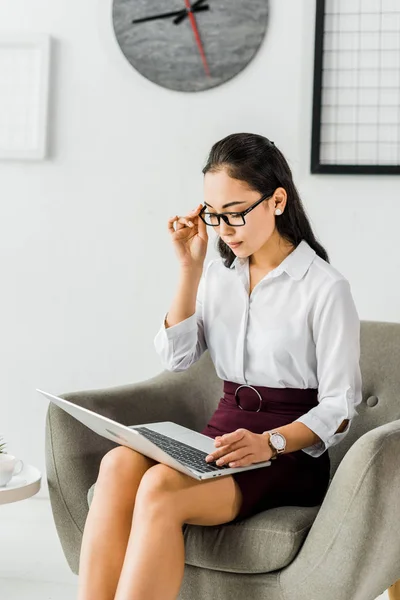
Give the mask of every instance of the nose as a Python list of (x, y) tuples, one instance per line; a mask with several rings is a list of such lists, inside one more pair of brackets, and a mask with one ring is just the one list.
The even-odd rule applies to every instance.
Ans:
[(231, 236), (234, 232), (234, 227), (233, 227), (229, 225), (221, 218), (219, 227), (217, 228), (219, 233), (222, 236), (220, 237), (224, 237), (226, 233), (230, 234)]

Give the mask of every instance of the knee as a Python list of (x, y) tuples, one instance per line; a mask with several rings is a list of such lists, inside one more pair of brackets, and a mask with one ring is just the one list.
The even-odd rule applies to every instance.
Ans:
[(137, 502), (143, 501), (147, 506), (150, 502), (156, 506), (159, 502), (164, 508), (169, 500), (173, 501), (174, 492), (179, 489), (180, 473), (174, 469), (164, 464), (157, 464), (149, 469), (142, 477), (137, 496)]
[[(119, 446), (106, 453), (101, 461), (100, 466), (99, 476), (103, 476), (108, 478), (115, 477), (119, 479), (123, 478), (127, 479), (134, 476), (137, 470), (138, 463), (145, 462), (145, 457), (139, 453), (124, 446)], [(143, 461), (140, 460), (142, 456)]]

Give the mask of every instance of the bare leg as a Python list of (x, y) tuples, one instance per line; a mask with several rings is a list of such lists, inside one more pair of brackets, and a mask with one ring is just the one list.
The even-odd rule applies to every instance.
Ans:
[(127, 552), (129, 556), (129, 567), (122, 571), (116, 595), (114, 600), (168, 600), (175, 600), (178, 595), (184, 572), (185, 556), (182, 524), (173, 512), (169, 513), (167, 508), (161, 504), (143, 512), (139, 512), (137, 516)]
[(185, 557), (184, 538), (182, 528), (183, 523), (203, 525), (214, 525), (228, 522), (237, 516), (242, 500), (240, 490), (232, 477), (225, 477), (204, 482), (198, 481), (165, 465), (159, 464), (150, 469), (143, 478), (139, 488), (135, 506), (131, 533), (117, 590), (114, 600), (176, 600), (181, 586), (184, 573)]
[(388, 594), (389, 600), (400, 600), (400, 580), (397, 580), (388, 590)]
[(123, 563), (132, 523), (132, 518), (136, 495), (141, 479), (146, 471), (157, 462), (121, 445), (107, 453), (102, 460), (93, 498), (85, 526), (80, 557), (78, 595), (78, 600), (114, 600), (115, 593)]

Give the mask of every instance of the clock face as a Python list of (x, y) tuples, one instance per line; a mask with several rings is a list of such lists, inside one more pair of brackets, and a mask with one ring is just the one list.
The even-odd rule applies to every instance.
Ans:
[(113, 0), (113, 22), (115, 34), (121, 50), (132, 66), (148, 79), (164, 87), (175, 90), (189, 92), (205, 90), (219, 85), (232, 78), (245, 68), (255, 55), (261, 44), (265, 34), (268, 18), (268, 0)]

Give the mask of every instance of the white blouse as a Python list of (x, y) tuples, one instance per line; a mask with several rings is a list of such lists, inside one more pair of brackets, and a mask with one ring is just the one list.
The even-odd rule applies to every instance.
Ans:
[[(165, 329), (166, 313), (154, 341), (155, 347), (165, 369), (172, 371), (185, 371), (208, 349), (218, 375), (221, 379), (256, 386), (299, 388), (318, 388), (318, 405), (296, 420), (303, 423), (323, 440), (302, 450), (315, 458), (343, 439), (349, 431), (352, 419), (358, 412), (354, 409), (362, 400), (360, 360), (360, 322), (347, 279), (321, 257), (304, 240), (283, 261), (257, 284), (249, 297), (249, 259), (236, 257), (230, 268), (225, 267), (222, 258), (211, 260), (203, 270), (198, 290), (195, 314), (175, 325)], [(343, 433), (335, 433), (344, 419), (351, 421)]]

